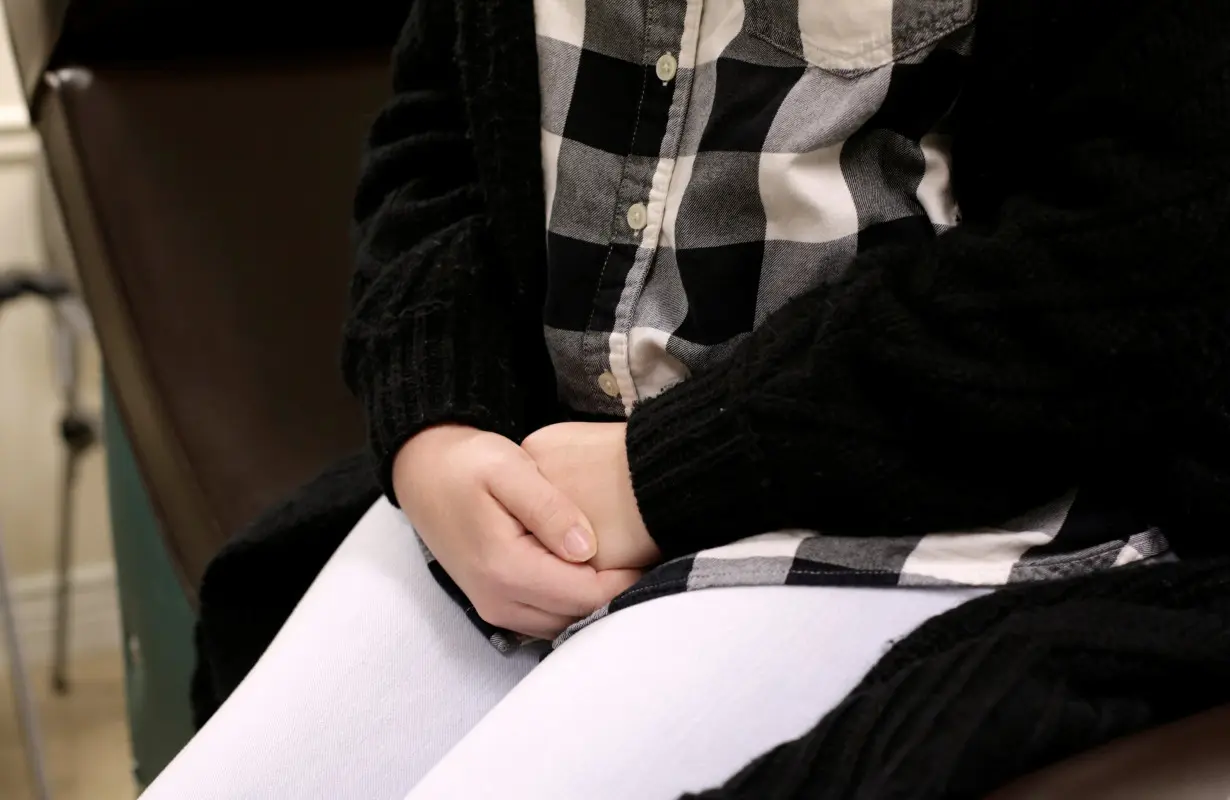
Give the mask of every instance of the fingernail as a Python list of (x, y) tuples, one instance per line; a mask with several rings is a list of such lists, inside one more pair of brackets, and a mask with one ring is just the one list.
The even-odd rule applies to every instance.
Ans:
[(568, 557), (577, 561), (585, 561), (591, 557), (593, 549), (591, 535), (584, 528), (578, 525), (569, 529), (563, 540), (563, 548)]

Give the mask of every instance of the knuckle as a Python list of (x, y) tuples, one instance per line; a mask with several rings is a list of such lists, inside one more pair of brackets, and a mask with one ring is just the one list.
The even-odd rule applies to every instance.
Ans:
[(483, 482), (489, 485), (501, 483), (501, 479), (509, 476), (512, 470), (524, 470), (528, 466), (535, 469), (532, 458), (518, 447), (509, 443), (510, 447), (495, 447), (487, 448), (480, 453), (476, 454), (473, 464), (474, 474)]
[(488, 481), (498, 476), (504, 460), (499, 453), (495, 453), (488, 449), (479, 449), (470, 454), (470, 463), (473, 474), (482, 480)]
[(535, 533), (543, 533), (564, 527), (571, 522), (566, 505), (554, 490), (544, 490), (533, 506), (533, 524)]

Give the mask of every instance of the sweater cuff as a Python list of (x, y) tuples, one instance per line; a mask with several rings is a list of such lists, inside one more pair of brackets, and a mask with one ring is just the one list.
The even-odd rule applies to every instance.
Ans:
[(768, 491), (773, 483), (768, 464), (741, 408), (728, 389), (726, 371), (720, 368), (697, 377), (636, 409), (629, 419), (626, 442), (633, 486), (643, 521), (666, 559), (675, 558), (769, 530), (773, 528), (772, 492)]
[(397, 336), (366, 341), (356, 376), (356, 391), (365, 403), (369, 442), (375, 458), (379, 483), (386, 497), (397, 506), (392, 477), (394, 461), (406, 442), (421, 431), (439, 424), (462, 424), (499, 434), (517, 441), (524, 435), (520, 394), (508, 355), (498, 345), (504, 335), (481, 323), (481, 314), (467, 314), (468, 308), (445, 310), (438, 306), (416, 313)]

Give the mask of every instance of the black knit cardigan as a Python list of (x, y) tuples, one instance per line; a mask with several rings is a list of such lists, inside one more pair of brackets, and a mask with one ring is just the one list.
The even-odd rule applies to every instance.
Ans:
[[(1121, 500), (1165, 528), (1182, 562), (1055, 584), (1009, 588), (938, 617), (895, 647), (849, 698), (799, 741), (783, 744), (706, 798), (974, 798), (1027, 771), (1114, 738), (1230, 700), (1230, 535), (1230, 7), (1220, 0), (982, 0), (969, 83), (957, 106), (952, 177), (964, 224), (924, 248), (886, 248), (864, 255), (849, 280), (799, 297), (757, 331), (728, 362), (640, 406), (629, 420), (628, 449), (638, 503), (652, 535), (669, 556), (737, 538), (751, 530), (798, 527), (863, 534), (956, 527), (1009, 516), (1070, 486), (1097, 480), (1122, 488)], [(540, 331), (545, 253), (532, 4), (521, 0), (417, 0), (395, 54), (395, 96), (373, 128), (356, 204), (358, 260), (344, 361), (347, 380), (367, 407), (377, 481), (356, 461), (261, 520), (217, 559), (202, 586), (202, 666), (197, 697), (202, 716), (241, 679), (360, 509), (388, 482), (391, 457), (418, 429), (446, 420), (469, 423), (516, 438), (562, 417)], [(328, 508), (302, 502), (332, 490)], [(257, 588), (274, 568), (280, 589)]]
[[(729, 359), (639, 406), (628, 421), (627, 449), (641, 515), (666, 557), (681, 555), (769, 530), (807, 529), (865, 535), (957, 529), (1006, 519), (1094, 479), (1116, 488), (1121, 501), (1187, 545), (1216, 550), (1223, 538), (1207, 522), (1230, 522), (1230, 106), (1226, 4), (1215, 0), (982, 0), (966, 86), (954, 112), (952, 182), (964, 223), (924, 246), (876, 248), (860, 255), (848, 279), (799, 296), (750, 335)], [(356, 202), (357, 265), (343, 362), (348, 382), (366, 406), (372, 444), (386, 491), (393, 457), (412, 434), (433, 423), (464, 422), (517, 439), (564, 416), (541, 329), (546, 265), (537, 60), (532, 3), (509, 0), (418, 0), (395, 53), (393, 98), (372, 129)]]

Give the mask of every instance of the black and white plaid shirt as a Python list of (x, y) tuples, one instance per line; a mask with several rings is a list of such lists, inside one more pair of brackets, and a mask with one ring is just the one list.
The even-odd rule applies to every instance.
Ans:
[(723, 357), (744, 337), (792, 297), (840, 276), (863, 250), (933, 237), (958, 219), (949, 188), (945, 120), (959, 92), (973, 33), (971, 0), (535, 0), (543, 105), (543, 156), (548, 209), (549, 284), (545, 312), (546, 334), (565, 401), (578, 411), (618, 414)]
[[(534, 0), (542, 95), (542, 151), (547, 196), (549, 283), (543, 319), (562, 398), (580, 413), (620, 414), (715, 362), (791, 298), (842, 275), (864, 250), (928, 240), (960, 222), (949, 183), (948, 119), (963, 83), (974, 32), (974, 0)], [(1094, 491), (1069, 494), (1019, 520), (983, 530), (895, 538), (849, 539), (802, 531), (764, 535), (667, 563), (575, 629), (620, 608), (667, 594), (717, 586), (803, 584), (911, 586), (990, 586), (1068, 576), (1169, 555), (1163, 534), (1098, 502)], [(487, 627), (494, 645), (508, 648), (513, 640)]]

